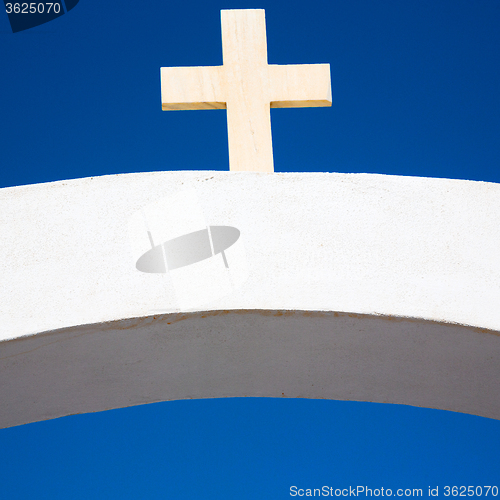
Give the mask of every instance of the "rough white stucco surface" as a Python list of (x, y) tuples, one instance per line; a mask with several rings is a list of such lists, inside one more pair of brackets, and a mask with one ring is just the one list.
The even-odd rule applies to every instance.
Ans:
[[(486, 182), (361, 174), (294, 173), (280, 174), (184, 171), (106, 176), (0, 189), (0, 365), (3, 426), (74, 413), (183, 397), (203, 397), (269, 395), (299, 397), (322, 397), (415, 404), (500, 418), (500, 336), (500, 185)], [(135, 268), (136, 257), (129, 233), (130, 219), (145, 206), (188, 189), (195, 190), (207, 224), (238, 227), (248, 266), (248, 279), (227, 294), (197, 308), (181, 308), (169, 275), (142, 273)], [(132, 350), (141, 334), (150, 347), (151, 335), (173, 336), (167, 317), (180, 314), (197, 321), (196, 332), (208, 342), (213, 336), (230, 335), (242, 311), (254, 319), (234, 339), (236, 352), (245, 347), (250, 387), (231, 386), (224, 391), (197, 381), (206, 376), (211, 357), (203, 355), (204, 363), (190, 364), (191, 335), (176, 323), (176, 342), (186, 342), (175, 351), (186, 357), (181, 372), (170, 372), (175, 389), (149, 395), (141, 387), (135, 396), (113, 345)], [(259, 369), (250, 346), (265, 334), (276, 352), (301, 358), (296, 374), (307, 364), (321, 363), (324, 391), (306, 390), (307, 383), (286, 393), (275, 380), (294, 375), (284, 360), (266, 375), (276, 375), (272, 391), (253, 371)], [(70, 385), (67, 389), (79, 403), (61, 402), (64, 392), (59, 386), (77, 375), (69, 366), (82, 355), (70, 339), (80, 335), (94, 339), (93, 350), (103, 354), (86, 359), (96, 377), (88, 376), (86, 387), (99, 387), (85, 396)], [(373, 351), (372, 368), (380, 375), (378, 391), (365, 384), (368, 367), (349, 373), (351, 388), (347, 387), (344, 375), (328, 369), (344, 355), (355, 361)], [(363, 338), (360, 319), (342, 329), (335, 312), (351, 313), (376, 326), (370, 339)], [(171, 366), (162, 357), (141, 375), (144, 383), (164, 378)], [(140, 319), (125, 327), (130, 345), (109, 337), (109, 328), (120, 331), (127, 318), (149, 318), (147, 333)], [(108, 384), (97, 376), (99, 366), (115, 367), (117, 376)], [(389, 343), (384, 323), (375, 323), (378, 316), (413, 318), (392, 323)], [(296, 330), (284, 332), (285, 319), (275, 312), (289, 310), (302, 319), (285, 324)], [(405, 373), (413, 373), (415, 392), (394, 382)], [(47, 352), (53, 335), (68, 346), (68, 351)], [(204, 328), (202, 311), (234, 311), (209, 317)], [(348, 335), (347, 344), (335, 351), (339, 335)], [(231, 363), (231, 350), (218, 359), (217, 363)], [(57, 356), (68, 356), (59, 369), (53, 364)], [(323, 312), (326, 316), (304, 316), (302, 311)], [(380, 346), (391, 346), (389, 357), (381, 355)], [(311, 354), (305, 357), (289, 347), (293, 345)], [(450, 350), (448, 372), (441, 364)], [(37, 402), (29, 403), (30, 391), (38, 393)], [(35, 382), (44, 372), (43, 391)], [(439, 362), (431, 352), (439, 344)], [(430, 359), (426, 376), (422, 359)], [(443, 380), (437, 394), (430, 388)], [(444, 401), (438, 394), (453, 391)], [(463, 377), (471, 379), (469, 384), (457, 383)], [(420, 324), (418, 335), (409, 326)], [(466, 391), (468, 404), (459, 403)], [(448, 333), (434, 337), (441, 327)], [(182, 379), (190, 381), (183, 392)], [(320, 355), (324, 347), (331, 357)], [(296, 338), (288, 345), (287, 334)]]

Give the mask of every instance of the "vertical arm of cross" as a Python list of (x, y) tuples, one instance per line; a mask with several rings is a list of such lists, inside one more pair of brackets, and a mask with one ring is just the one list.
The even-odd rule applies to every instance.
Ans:
[(274, 172), (271, 132), (269, 86), (265, 16), (264, 10), (221, 10), (223, 57), (223, 64), (227, 93), (227, 116), (230, 170), (235, 171), (249, 171)]

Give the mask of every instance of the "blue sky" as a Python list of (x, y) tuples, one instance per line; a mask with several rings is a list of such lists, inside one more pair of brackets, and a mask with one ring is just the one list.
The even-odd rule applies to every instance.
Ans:
[[(275, 171), (366, 172), (500, 182), (500, 3), (496, 0), (387, 1), (333, 0), (238, 2), (152, 0), (148, 2), (81, 0), (72, 11), (45, 25), (12, 35), (6, 14), (0, 16), (0, 79), (1, 152), (0, 187), (117, 173), (162, 170), (228, 170), (226, 118), (224, 111), (161, 112), (159, 70), (161, 66), (221, 65), (220, 8), (266, 8), (269, 62), (274, 64), (331, 63), (333, 108), (272, 110)], [(289, 498), (292, 484), (302, 488), (365, 486), (373, 488), (423, 488), (439, 486), (442, 498), (444, 485), (500, 485), (500, 422), (469, 415), (404, 406), (349, 402), (281, 399), (231, 399), (170, 402), (59, 419), (0, 430), (0, 499), (166, 498), (246, 499)]]

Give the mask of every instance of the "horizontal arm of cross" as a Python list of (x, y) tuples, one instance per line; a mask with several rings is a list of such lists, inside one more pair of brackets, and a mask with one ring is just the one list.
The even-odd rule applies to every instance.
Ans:
[[(162, 110), (171, 110), (225, 109), (228, 97), (224, 91), (224, 74), (225, 68), (220, 65), (210, 67), (165, 67), (161, 69)], [(303, 64), (301, 65), (269, 65), (269, 93), (268, 98), (271, 108), (316, 107), (331, 106), (330, 64)]]
[(215, 66), (211, 67), (167, 67), (161, 68), (161, 80), (162, 110), (186, 110), (209, 109), (225, 109), (227, 97), (223, 95), (223, 83), (222, 66)]
[(332, 102), (330, 76), (330, 64), (304, 64), (300, 65), (268, 65), (270, 86), (270, 108), (309, 107), (322, 107), (331, 106)]

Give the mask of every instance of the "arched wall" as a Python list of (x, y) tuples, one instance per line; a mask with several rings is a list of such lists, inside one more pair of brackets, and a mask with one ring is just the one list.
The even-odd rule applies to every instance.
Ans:
[[(500, 418), (500, 257), (500, 186), (492, 183), (361, 174), (267, 174), (220, 172), (162, 172), (81, 179), (0, 190), (0, 261), (2, 280), (0, 291), (0, 398), (3, 402), (0, 426), (8, 426), (70, 414), (171, 399), (234, 396), (318, 397), (412, 404)], [(186, 191), (195, 194), (207, 225), (227, 225), (240, 229), (239, 251), (227, 250), (228, 269), (218, 255), (207, 261), (213, 276), (230, 284), (229, 292), (196, 307), (179, 300), (180, 281), (202, 277), (204, 267), (193, 267), (178, 276), (141, 273), (134, 267), (142, 241), (134, 239), (131, 222), (141, 209), (155, 244), (162, 240), (161, 217), (152, 218), (145, 209)], [(174, 211), (165, 211), (173, 217), (168, 224), (188, 227)]]

